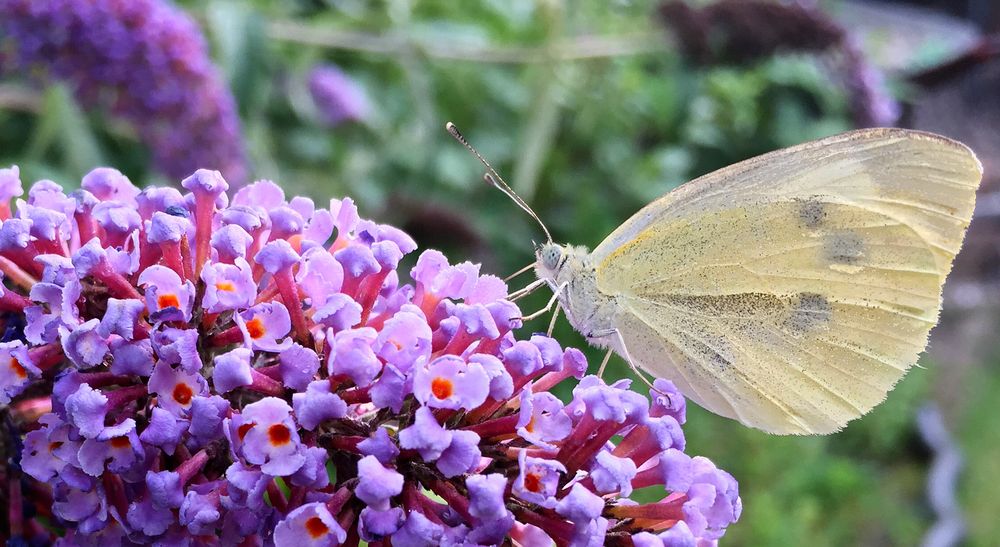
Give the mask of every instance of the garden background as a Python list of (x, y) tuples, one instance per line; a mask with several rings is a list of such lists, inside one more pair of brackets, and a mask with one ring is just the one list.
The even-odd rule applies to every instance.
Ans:
[[(150, 129), (99, 94), (82, 100), (83, 90), (37, 68), (23, 70), (5, 56), (20, 36), (0, 29), (0, 165), (18, 164), (25, 182), (48, 177), (70, 188), (95, 165), (117, 166), (137, 184), (178, 183), (186, 145), (209, 153), (233, 181), (267, 178), (320, 202), (347, 194), (357, 200), (363, 215), (405, 227), (423, 247), (439, 247), (453, 260), (483, 261), (486, 270), (506, 275), (533, 260), (532, 241), (542, 237), (534, 223), (501, 194), (482, 182), (482, 166), (442, 129), (452, 120), (547, 223), (556, 240), (593, 246), (638, 208), (691, 178), (754, 155), (860, 126), (895, 125), (932, 130), (968, 142), (988, 169), (976, 220), (949, 285), (943, 323), (935, 332), (930, 352), (878, 409), (834, 436), (801, 438), (772, 437), (691, 407), (686, 431), (691, 452), (707, 456), (738, 478), (745, 512), (723, 541), (731, 545), (915, 545), (928, 538), (942, 496), (956, 495), (970, 545), (992, 545), (1000, 535), (994, 486), (1000, 479), (1000, 431), (991, 420), (1000, 401), (1000, 364), (993, 334), (998, 326), (998, 189), (1000, 46), (987, 33), (1000, 27), (1000, 12), (988, 2), (964, 2), (949, 15), (931, 9), (869, 3), (692, 2), (531, 0), (459, 2), (444, 0), (262, 0), (242, 2), (216, 1), (180, 3), (202, 29), (227, 91), (234, 96), (241, 124), (229, 132), (173, 135), (174, 155), (155, 150), (162, 127)], [(939, 417), (964, 463), (956, 483), (922, 432)], [(583, 347), (586, 343), (562, 320), (555, 330), (562, 343)], [(525, 311), (541, 307), (550, 295), (537, 294), (523, 304)], [(931, 470), (945, 471), (932, 497), (927, 492)], [(609, 376), (630, 375), (623, 362), (613, 359)], [(544, 331), (548, 317), (533, 326)]]

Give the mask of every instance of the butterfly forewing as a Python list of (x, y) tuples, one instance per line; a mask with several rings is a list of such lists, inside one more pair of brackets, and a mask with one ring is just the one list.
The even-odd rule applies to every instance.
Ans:
[(652, 374), (674, 380), (687, 395), (710, 410), (772, 433), (830, 433), (874, 407), (917, 359), (938, 316), (941, 286), (970, 221), (982, 169), (971, 151), (958, 143), (928, 134), (901, 130), (867, 130), (854, 132), (765, 155), (702, 177), (644, 208), (607, 238), (592, 254), (598, 289), (621, 304), (616, 321), (631, 357)]

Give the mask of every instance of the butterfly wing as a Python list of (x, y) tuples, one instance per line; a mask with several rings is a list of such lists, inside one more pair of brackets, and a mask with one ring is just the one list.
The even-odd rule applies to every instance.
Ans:
[(890, 128), (852, 132), (764, 155), (699, 178), (642, 209), (592, 252), (598, 290), (620, 302), (619, 315), (615, 319), (631, 358), (652, 374), (674, 380), (686, 395), (709, 410), (776, 434), (832, 433), (878, 404), (922, 352), (939, 313), (941, 288), (971, 218), (982, 168), (971, 151), (957, 142), (925, 133)]

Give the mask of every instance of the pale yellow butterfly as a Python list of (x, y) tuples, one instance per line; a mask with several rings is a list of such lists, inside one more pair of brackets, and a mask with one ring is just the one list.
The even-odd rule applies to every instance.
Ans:
[(684, 395), (712, 412), (775, 434), (820, 434), (836, 432), (880, 403), (921, 354), (941, 308), (941, 289), (970, 222), (983, 168), (972, 151), (962, 144), (934, 134), (898, 129), (870, 129), (854, 131), (762, 155), (691, 181), (641, 209), (593, 250), (548, 242), (537, 248), (535, 269), (540, 280), (550, 286), (573, 327), (595, 346), (608, 347), (650, 374), (672, 380)]

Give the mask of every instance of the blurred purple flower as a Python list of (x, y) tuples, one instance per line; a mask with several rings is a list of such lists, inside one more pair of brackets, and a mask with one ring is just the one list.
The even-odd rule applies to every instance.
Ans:
[[(0, 32), (15, 49), (2, 65), (3, 71), (36, 74), (39, 67), (50, 75), (67, 83), (84, 106), (102, 106), (131, 123), (150, 150), (160, 172), (178, 179), (203, 166), (221, 170), (230, 180), (242, 185), (247, 176), (247, 162), (235, 100), (212, 62), (203, 35), (194, 20), (171, 3), (160, 0), (0, 0)], [(125, 195), (105, 194), (97, 198), (121, 200)]]
[(313, 100), (324, 124), (333, 127), (345, 122), (366, 120), (371, 115), (371, 106), (367, 94), (361, 85), (338, 68), (332, 65), (317, 65), (308, 74), (308, 87)]

